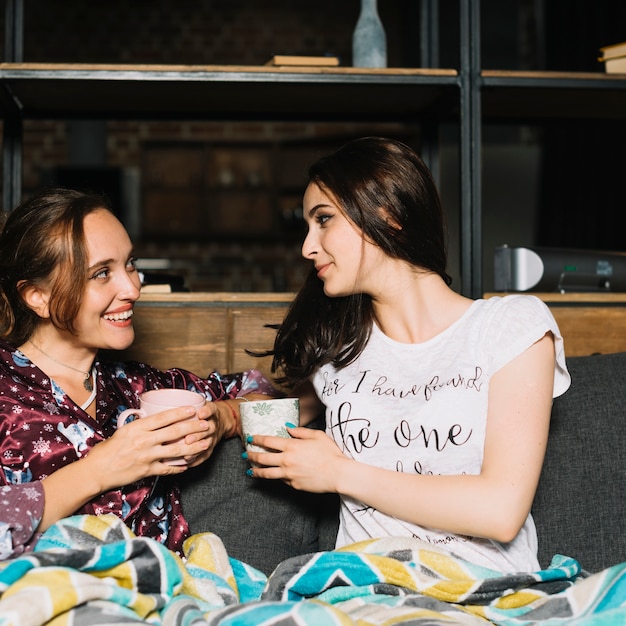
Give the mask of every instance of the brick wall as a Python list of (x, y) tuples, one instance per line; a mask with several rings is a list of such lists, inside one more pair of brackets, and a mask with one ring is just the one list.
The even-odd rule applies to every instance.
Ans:
[[(56, 62), (224, 64), (262, 65), (274, 54), (321, 54), (330, 53), (340, 56), (343, 64), (350, 65), (351, 33), (359, 13), (360, 0), (108, 0), (104, 2), (86, 2), (82, 0), (25, 0), (25, 29), (24, 56), (26, 61)], [(388, 32), (389, 65), (400, 66), (415, 59), (417, 38), (418, 0), (378, 0), (379, 12)]]
[[(346, 66), (351, 62), (351, 33), (359, 13), (359, 0), (132, 0), (110, 0), (104, 2), (25, 0), (24, 62), (133, 63), (261, 65), (274, 54), (337, 55)], [(199, 235), (196, 241), (152, 241), (139, 231), (133, 234), (141, 256), (167, 257), (193, 290), (238, 291), (296, 290), (306, 269), (299, 257), (298, 237), (240, 242), (235, 235), (219, 241)], [(106, 144), (103, 148), (104, 162), (95, 165), (124, 168), (139, 172), (140, 180), (145, 146), (153, 142), (171, 142), (176, 145), (187, 142), (271, 142), (307, 140), (326, 136), (331, 146), (334, 138), (377, 133), (403, 133), (406, 129), (394, 124), (369, 125), (320, 123), (255, 122), (131, 121), (106, 121)], [(50, 180), (50, 172), (59, 167), (82, 165), (72, 157), (69, 121), (24, 120), (23, 196), (27, 195)], [(379, 10), (388, 33), (390, 66), (416, 65), (418, 2), (411, 0), (379, 0)], [(140, 212), (143, 199), (139, 193)]]

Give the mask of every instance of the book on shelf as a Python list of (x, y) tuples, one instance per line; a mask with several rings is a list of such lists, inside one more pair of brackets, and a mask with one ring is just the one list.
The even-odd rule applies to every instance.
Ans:
[(615, 44), (611, 45), (600, 48), (601, 55), (599, 60), (604, 61), (613, 58), (626, 56), (626, 42), (622, 42)]
[(286, 55), (275, 55), (264, 65), (271, 66), (320, 66), (331, 67), (339, 65), (339, 59), (335, 56), (308, 56)]
[(171, 285), (167, 284), (148, 284), (146, 285), (142, 285), (141, 292), (144, 293), (172, 293), (172, 289)]
[(626, 56), (621, 57), (611, 58), (605, 60), (605, 72), (612, 74), (626, 74)]
[(605, 63), (605, 73), (626, 73), (626, 42), (622, 42), (600, 48), (601, 55), (598, 60)]

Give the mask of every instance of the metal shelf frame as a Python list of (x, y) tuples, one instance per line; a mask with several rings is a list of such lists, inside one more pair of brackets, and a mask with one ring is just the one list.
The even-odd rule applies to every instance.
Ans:
[(459, 0), (460, 56), (458, 71), (439, 69), (439, 21), (438, 0), (421, 0), (420, 27), (421, 69), (364, 70), (360, 68), (328, 68), (298, 72), (283, 68), (180, 66), (100, 66), (23, 64), (24, 0), (5, 0), (5, 63), (0, 64), (0, 114), (3, 120), (3, 207), (13, 207), (20, 201), (22, 182), (22, 128), (24, 119), (149, 119), (393, 121), (420, 123), (423, 131), (422, 155), (438, 180), (438, 125), (445, 121), (459, 124), (460, 229), (461, 293), (474, 298), (483, 296), (482, 263), (482, 128), (485, 121), (515, 123), (585, 119), (626, 119), (626, 76), (587, 73), (529, 72), (481, 70), (481, 47), (480, 0)]

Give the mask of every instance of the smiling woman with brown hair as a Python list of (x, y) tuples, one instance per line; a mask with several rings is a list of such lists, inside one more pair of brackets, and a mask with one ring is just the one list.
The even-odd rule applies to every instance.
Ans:
[[(178, 552), (190, 531), (183, 515), (175, 476), (207, 460), (220, 439), (238, 434), (238, 397), (265, 397), (274, 390), (257, 370), (225, 375), (215, 373), (203, 378), (182, 369), (161, 371), (141, 362), (108, 362), (98, 358), (99, 349), (116, 350), (127, 348), (134, 340), (132, 316), (141, 289), (128, 234), (102, 197), (58, 188), (29, 199), (8, 215), (0, 239), (0, 425), (3, 435), (0, 446), (0, 502), (5, 503), (0, 518), (0, 557), (4, 558), (30, 548), (40, 532), (59, 519), (73, 513), (116, 514), (138, 535), (152, 537)], [(116, 429), (118, 415), (125, 409), (136, 406), (143, 391), (166, 387), (194, 390), (204, 395), (207, 401), (201, 408), (185, 407), (159, 412)], [(173, 457), (184, 457), (184, 464), (176, 465), (166, 462)]]

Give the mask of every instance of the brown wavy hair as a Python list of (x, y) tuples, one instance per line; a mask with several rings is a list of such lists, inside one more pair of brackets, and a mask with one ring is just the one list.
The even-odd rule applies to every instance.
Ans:
[(75, 332), (74, 323), (80, 307), (87, 280), (86, 270), (88, 262), (83, 226), (84, 216), (98, 209), (111, 210), (106, 197), (63, 188), (54, 188), (39, 193), (21, 204), (5, 216), (4, 223), (0, 237), (0, 336), (16, 347), (24, 343), (32, 334), (40, 322), (40, 318), (25, 302), (21, 294), (24, 287), (32, 285), (49, 289), (51, 296), (49, 304), (51, 322), (59, 329)]

